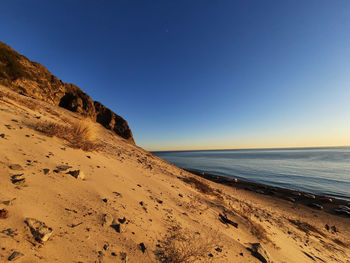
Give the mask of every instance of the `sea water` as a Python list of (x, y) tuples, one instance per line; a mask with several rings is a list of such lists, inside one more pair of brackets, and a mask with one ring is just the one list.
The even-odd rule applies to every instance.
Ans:
[(236, 150), (212, 150), (190, 151), (172, 151), (152, 152), (157, 156), (166, 160), (182, 168), (196, 170), (238, 179), (291, 189), (350, 200), (350, 147), (328, 147), (326, 148), (300, 148), (278, 149), (258, 149)]

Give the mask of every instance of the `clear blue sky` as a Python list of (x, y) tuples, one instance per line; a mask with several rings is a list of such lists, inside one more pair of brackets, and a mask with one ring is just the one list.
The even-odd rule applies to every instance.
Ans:
[(0, 14), (0, 30), (1, 40), (29, 58), (44, 65), (54, 74), (64, 81), (77, 84), (95, 100), (100, 101), (125, 118), (131, 127), (137, 144), (151, 150), (170, 149), (234, 148), (336, 145), (350, 145), (350, 0), (282, 0), (269, 1), (197, 0), (121, 1), (33, 0), (2, 0)]

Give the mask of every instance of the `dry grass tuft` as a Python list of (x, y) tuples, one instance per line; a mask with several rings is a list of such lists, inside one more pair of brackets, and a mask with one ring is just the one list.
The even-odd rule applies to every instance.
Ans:
[(267, 233), (264, 227), (261, 225), (252, 221), (250, 221), (250, 230), (252, 234), (253, 235), (259, 240), (267, 242), (272, 242), (270, 238), (269, 238)]
[(19, 94), (15, 94), (15, 95), (8, 92), (2, 92), (1, 90), (0, 95), (0, 99), (5, 102), (15, 106), (13, 103), (8, 100), (6, 100), (6, 98), (16, 102), (25, 107), (34, 111), (37, 111), (39, 108), (40, 110), (40, 106), (34, 99), (27, 97), (25, 97)]
[(326, 237), (326, 235), (324, 233), (308, 223), (304, 222), (302, 222), (298, 220), (289, 219), (289, 221), (293, 224), (300, 230), (308, 234), (311, 232), (317, 233), (318, 234), (324, 237)]
[(182, 229), (177, 223), (169, 228), (167, 234), (158, 246), (158, 250), (155, 251), (155, 254), (159, 262), (166, 263), (191, 263), (200, 261), (201, 262), (211, 262), (213, 261), (209, 254), (214, 251), (215, 248), (219, 247), (220, 240), (216, 234), (212, 234), (204, 238), (198, 233), (196, 233)]
[(70, 125), (64, 125), (49, 121), (40, 122), (35, 125), (36, 130), (46, 134), (47, 136), (52, 137), (54, 136), (60, 138), (64, 139), (69, 142), (70, 146), (73, 148), (77, 148), (81, 149), (85, 151), (95, 151), (100, 149), (101, 145), (96, 143), (95, 138), (95, 132), (91, 127), (91, 123), (87, 120), (83, 120), (81, 121), (75, 122)]
[(201, 181), (194, 177), (184, 177), (180, 179), (184, 181), (184, 182), (189, 184), (193, 186), (201, 192), (205, 194), (212, 195), (218, 196), (218, 192), (217, 194), (212, 187), (211, 187), (206, 183)]

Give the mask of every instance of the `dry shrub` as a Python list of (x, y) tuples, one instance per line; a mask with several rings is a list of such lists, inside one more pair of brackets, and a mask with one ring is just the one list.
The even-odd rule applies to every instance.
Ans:
[(318, 234), (324, 237), (326, 237), (326, 235), (315, 227), (306, 222), (302, 222), (298, 220), (289, 219), (289, 221), (293, 224), (300, 230), (308, 234), (311, 232), (317, 233)]
[(252, 221), (251, 220), (249, 224), (250, 226), (250, 230), (252, 234), (253, 235), (259, 240), (267, 242), (271, 242), (270, 238), (268, 236), (266, 231), (264, 227), (258, 223), (256, 223)]
[(39, 104), (33, 99), (26, 97), (21, 96), (23, 95), (17, 94), (12, 94), (8, 92), (1, 92), (0, 95), (0, 97), (3, 97), (2, 100), (3, 101), (12, 105), (16, 106), (18, 105), (15, 105), (9, 101), (3, 98), (5, 98), (5, 97), (20, 104), (21, 105), (26, 107), (34, 111), (36, 111), (40, 108), (40, 104)]
[(205, 194), (212, 195), (217, 195), (219, 194), (215, 193), (214, 189), (210, 187), (207, 183), (201, 181), (194, 177), (184, 177), (180, 179), (184, 181), (184, 182), (189, 184), (193, 186), (201, 192)]
[(52, 137), (54, 136), (60, 138), (64, 139), (69, 142), (69, 145), (73, 148), (77, 148), (81, 149), (85, 151), (90, 151), (99, 150), (101, 147), (101, 145), (95, 142), (95, 133), (91, 127), (91, 123), (87, 120), (84, 120), (75, 122), (70, 125), (64, 125), (49, 121), (40, 122), (35, 125), (36, 130), (46, 134), (47, 136)]
[(199, 261), (202, 262), (212, 262), (212, 258), (208, 256), (216, 248), (220, 246), (220, 241), (218, 236), (216, 232), (205, 237), (203, 237), (198, 233), (191, 232), (191, 231), (182, 229), (178, 224), (176, 224), (168, 228), (168, 231), (165, 237), (158, 246), (158, 250), (155, 251), (155, 254), (159, 262), (166, 263), (191, 263)]

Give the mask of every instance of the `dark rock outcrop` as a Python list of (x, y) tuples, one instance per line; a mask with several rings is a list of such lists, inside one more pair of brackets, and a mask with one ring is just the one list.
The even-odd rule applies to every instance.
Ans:
[(100, 103), (94, 101), (76, 85), (68, 83), (64, 83), (55, 76), (50, 73), (44, 66), (36, 62), (32, 62), (24, 56), (18, 53), (10, 47), (2, 42), (0, 42), (0, 84), (8, 87), (21, 94), (45, 101), (52, 104), (56, 105), (90, 118), (101, 124), (106, 128), (111, 130), (128, 141), (134, 143), (132, 133), (126, 121), (121, 117)]

